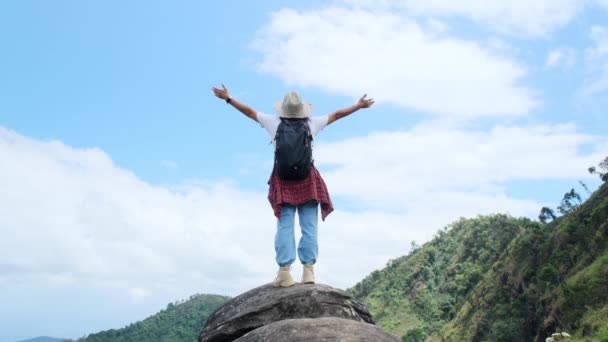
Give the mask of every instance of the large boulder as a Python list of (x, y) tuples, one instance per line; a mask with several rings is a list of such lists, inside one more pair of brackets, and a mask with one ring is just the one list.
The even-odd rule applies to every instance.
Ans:
[[(369, 312), (363, 305), (357, 302), (346, 292), (329, 286), (320, 284), (308, 285), (299, 284), (286, 288), (277, 288), (269, 284), (254, 289), (236, 297), (216, 310), (209, 318), (206, 325), (199, 336), (199, 342), (219, 342), (234, 341), (251, 331), (280, 321), (298, 319), (313, 319), (329, 317), (340, 319), (339, 323), (344, 321), (364, 324), (358, 331), (377, 330)], [(291, 324), (307, 324), (312, 327), (317, 325), (305, 321)], [(328, 326), (326, 321), (319, 321), (319, 327)], [(265, 330), (260, 333), (271, 333), (271, 330)], [(279, 326), (280, 330), (284, 328), (283, 324)], [(254, 341), (250, 339), (246, 341)]]
[(329, 317), (310, 319), (304, 318), (283, 320), (269, 324), (252, 331), (234, 341), (237, 342), (257, 342), (261, 341), (270, 342), (280, 342), (284, 341), (297, 342), (327, 342), (331, 341), (340, 342), (359, 342), (363, 341), (376, 342), (398, 342), (402, 341), (396, 336), (387, 333), (376, 326), (371, 324), (341, 318)]

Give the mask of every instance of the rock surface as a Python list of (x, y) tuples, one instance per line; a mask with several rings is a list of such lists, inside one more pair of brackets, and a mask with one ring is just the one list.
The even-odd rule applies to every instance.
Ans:
[(304, 318), (298, 319), (291, 319), (275, 322), (252, 331), (234, 341), (237, 342), (257, 342), (261, 341), (272, 342), (284, 341), (297, 342), (328, 342), (332, 341), (339, 342), (360, 342), (364, 341), (375, 342), (398, 342), (402, 341), (396, 336), (387, 333), (376, 326), (371, 324), (341, 318), (329, 317), (324, 318), (308, 319)]
[(308, 285), (299, 284), (286, 288), (274, 288), (271, 283), (251, 290), (238, 296), (215, 311), (209, 318), (205, 327), (199, 335), (199, 342), (220, 342), (233, 341), (253, 330), (284, 320), (299, 319), (313, 319), (327, 317), (341, 318), (349, 322), (359, 322), (374, 329), (379, 329), (373, 326), (374, 323), (368, 310), (361, 304), (352, 299), (350, 295), (344, 291), (320, 284)]

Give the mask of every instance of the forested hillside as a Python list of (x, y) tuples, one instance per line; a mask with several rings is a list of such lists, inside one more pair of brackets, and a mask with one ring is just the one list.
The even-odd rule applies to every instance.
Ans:
[(196, 341), (197, 337), (209, 316), (215, 309), (229, 300), (229, 297), (214, 295), (192, 295), (189, 300), (179, 303), (170, 303), (166, 309), (139, 322), (134, 323), (122, 329), (114, 329), (92, 334), (77, 340), (79, 342), (137, 342), (160, 341), (165, 342), (188, 341)]
[(585, 203), (577, 204), (573, 190), (558, 209), (565, 214), (558, 218), (545, 212), (543, 219), (554, 218), (550, 223), (542, 223), (523, 218), (495, 215), (459, 220), (437, 233), (434, 239), (406, 256), (390, 261), (384, 269), (373, 273), (349, 290), (357, 299), (368, 305), (377, 323), (387, 330), (402, 336), (404, 341), (542, 341), (554, 332), (565, 331), (572, 335), (572, 341), (608, 341), (608, 185), (604, 184)]

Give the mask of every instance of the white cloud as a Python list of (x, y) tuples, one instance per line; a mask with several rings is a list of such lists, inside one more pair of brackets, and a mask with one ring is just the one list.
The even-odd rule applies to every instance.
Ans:
[(583, 0), (537, 0), (533, 1), (517, 0), (500, 0), (494, 1), (472, 0), (457, 0), (447, 1), (433, 0), (429, 1), (395, 0), (376, 1), (366, 0), (346, 0), (345, 2), (355, 6), (371, 9), (376, 9), (380, 8), (398, 10), (402, 10), (410, 14), (425, 16), (451, 17), (456, 16), (467, 18), (483, 26), (504, 34), (535, 37), (545, 36), (564, 26), (583, 10), (587, 2)]
[[(418, 126), (409, 131), (393, 132), (380, 132), (339, 142), (318, 145), (316, 162), (322, 167), (329, 168), (325, 175), (334, 193), (352, 198), (358, 202), (365, 201), (370, 206), (410, 211), (424, 210), (427, 206), (433, 208), (451, 208), (455, 203), (459, 203), (457, 211), (472, 207), (479, 212), (501, 207), (516, 209), (516, 215), (523, 214), (525, 209), (504, 196), (504, 184), (509, 181), (526, 180), (560, 179), (586, 177), (586, 165), (593, 165), (603, 158), (608, 145), (608, 139), (577, 132), (574, 126), (564, 125), (523, 127), (515, 126), (496, 126), (489, 131), (471, 131), (432, 123)], [(581, 148), (591, 148), (594, 153), (580, 154)], [(344, 151), (356, 151), (356, 158), (350, 153)]]
[[(4, 162), (0, 172), (0, 233), (4, 236), (0, 241), (0, 284), (2, 288), (13, 286), (30, 289), (54, 287), (84, 288), (124, 292), (135, 303), (159, 294), (177, 299), (193, 293), (217, 293), (234, 295), (272, 280), (276, 270), (273, 247), (275, 220), (264, 193), (251, 193), (238, 190), (232, 185), (203, 183), (182, 185), (172, 188), (153, 186), (139, 179), (133, 174), (113, 164), (109, 156), (99, 149), (76, 149), (56, 141), (44, 142), (31, 139), (0, 127), (0, 157)], [(388, 214), (377, 211), (351, 213), (338, 210), (321, 227), (321, 253), (319, 280), (341, 288), (351, 286), (372, 270), (383, 266), (388, 258), (405, 254), (411, 240), (422, 241), (447, 222), (447, 217), (431, 222), (421, 216), (404, 213)], [(299, 277), (300, 268), (294, 266), (294, 276)]]
[(234, 284), (228, 280), (237, 275), (250, 283), (261, 280), (257, 262), (264, 260), (272, 262), (271, 242), (273, 234), (274, 221), (263, 194), (238, 191), (233, 186), (224, 184), (189, 186), (184, 189), (171, 189), (147, 184), (131, 173), (116, 166), (104, 152), (98, 149), (75, 149), (58, 142), (39, 142), (0, 128), (0, 156), (4, 163), (0, 171), (0, 231), (7, 237), (0, 240), (0, 257), (4, 271), (0, 277), (9, 277), (19, 284), (18, 276), (25, 280), (34, 275), (68, 274), (76, 283), (117, 284), (126, 289), (146, 285), (162, 287), (167, 283), (184, 281), (193, 274), (200, 277), (198, 289), (219, 291), (215, 284), (219, 278), (225, 285), (223, 291), (233, 293), (242, 289), (243, 283)]
[(592, 46), (585, 50), (588, 66), (588, 77), (581, 93), (588, 96), (605, 92), (608, 88), (608, 27), (597, 25), (591, 28), (590, 33), (590, 37), (592, 41)]
[(574, 65), (576, 58), (576, 53), (573, 49), (569, 48), (557, 48), (552, 50), (548, 53), (545, 65), (548, 69), (549, 68), (561, 67), (565, 69), (570, 68)]
[[(27, 288), (61, 287), (99, 289), (109, 288), (123, 292), (134, 301), (148, 300), (161, 294), (177, 299), (195, 293), (236, 294), (272, 280), (275, 270), (273, 244), (275, 221), (264, 193), (247, 192), (230, 183), (185, 184), (171, 188), (151, 185), (113, 163), (109, 156), (99, 149), (76, 149), (58, 142), (41, 142), (0, 127), (0, 188), (2, 192), (0, 199), (0, 285)], [(364, 208), (353, 213), (339, 208), (320, 227), (320, 255), (317, 273), (320, 281), (341, 288), (351, 286), (375, 269), (382, 267), (388, 259), (407, 254), (411, 240), (421, 243), (429, 240), (436, 230), (458, 218), (496, 212), (533, 216), (541, 205), (536, 200), (512, 198), (507, 195), (503, 182), (514, 179), (538, 179), (580, 177), (579, 171), (601, 159), (593, 153), (582, 155), (578, 151), (582, 146), (606, 143), (599, 138), (577, 133), (572, 126), (522, 127), (496, 127), (489, 134), (428, 124), (403, 132), (383, 132), (338, 143), (319, 144), (316, 158), (322, 168), (330, 168), (329, 159), (335, 169), (323, 172), (334, 199), (353, 199)], [(357, 151), (357, 158), (345, 158), (345, 151)], [(300, 277), (300, 267), (294, 267), (294, 277)]]
[(306, 87), (315, 87), (334, 93), (356, 96), (365, 93), (372, 95), (379, 102), (387, 102), (437, 115), (464, 118), (487, 116), (511, 116), (524, 115), (537, 105), (537, 100), (531, 90), (520, 84), (527, 72), (523, 66), (504, 55), (504, 49), (496, 50), (492, 46), (450, 36), (446, 23), (430, 21), (421, 26), (417, 21), (386, 12), (374, 12), (336, 8), (329, 8), (325, 10), (302, 12), (286, 9), (273, 13), (271, 22), (259, 32), (252, 46), (263, 55), (258, 67), (261, 71), (277, 76), (288, 84)]

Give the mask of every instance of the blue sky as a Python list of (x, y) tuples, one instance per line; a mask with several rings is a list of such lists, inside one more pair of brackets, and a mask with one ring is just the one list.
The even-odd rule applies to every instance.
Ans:
[(0, 2), (0, 203), (0, 303), (0, 341), (12, 341), (39, 335), (76, 337), (101, 330), (121, 327), (158, 311), (168, 303), (198, 293), (237, 294), (271, 280), (275, 272), (272, 243), (275, 222), (265, 196), (273, 154), (266, 131), (213, 96), (209, 88), (225, 83), (233, 96), (267, 114), (288, 90), (298, 90), (320, 116), (350, 105), (365, 93), (376, 99), (376, 105), (329, 126), (318, 137), (315, 156), (337, 208), (321, 226), (319, 281), (346, 289), (391, 258), (406, 254), (412, 241), (422, 244), (453, 219), (497, 212), (535, 218), (542, 205), (556, 206), (564, 193), (582, 180), (594, 190), (600, 183), (585, 170), (608, 155), (606, 110), (608, 103), (608, 4), (605, 0), (465, 1), (435, 2), (346, 0), (301, 2), (99, 1), (23, 1)]

